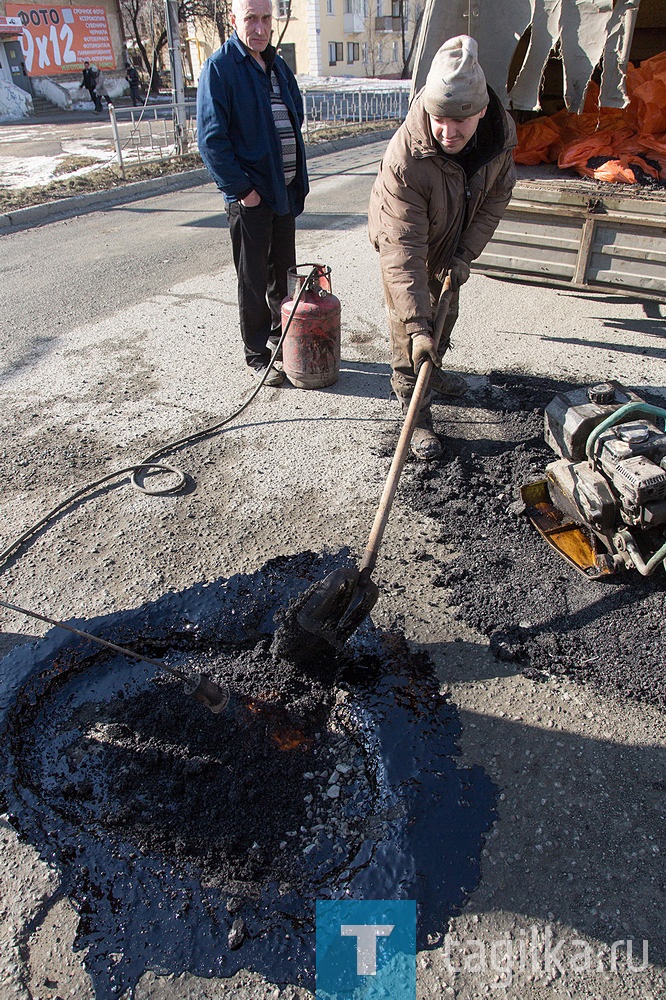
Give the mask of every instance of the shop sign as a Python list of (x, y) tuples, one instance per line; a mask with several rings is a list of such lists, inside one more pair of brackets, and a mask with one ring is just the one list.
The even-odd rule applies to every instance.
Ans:
[(17, 19), (22, 26), (21, 43), (26, 69), (29, 76), (51, 76), (74, 72), (82, 68), (85, 60), (101, 69), (114, 69), (116, 65), (108, 24), (106, 10), (101, 7), (50, 7), (6, 2), (6, 15), (13, 20)]

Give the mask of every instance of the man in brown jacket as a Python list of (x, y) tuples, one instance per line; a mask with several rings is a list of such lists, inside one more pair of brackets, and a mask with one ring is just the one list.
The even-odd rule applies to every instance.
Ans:
[[(421, 363), (429, 357), (439, 370), (458, 314), (458, 289), (469, 277), (471, 261), (480, 255), (492, 236), (509, 201), (515, 178), (512, 149), (516, 144), (515, 126), (495, 95), (488, 87), (477, 57), (477, 44), (470, 36), (460, 35), (445, 42), (435, 55), (424, 87), (413, 101), (404, 123), (390, 142), (372, 190), (369, 211), (369, 236), (380, 255), (380, 264), (389, 323), (393, 388), (406, 413)], [(442, 453), (441, 443), (433, 431), (430, 391), (421, 409), (412, 440), (411, 450), (419, 459), (434, 459)], [(433, 317), (447, 273), (454, 293), (437, 351), (433, 339)], [(446, 395), (460, 395), (465, 382), (461, 377), (434, 370), (430, 387)]]

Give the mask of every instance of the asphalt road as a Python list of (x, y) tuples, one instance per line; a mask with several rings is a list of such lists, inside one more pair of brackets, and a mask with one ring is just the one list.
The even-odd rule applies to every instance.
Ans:
[[(134, 202), (4, 236), (0, 248), (4, 326), (0, 344), (7, 363), (19, 363), (30, 356), (36, 344), (58, 332), (108, 316), (120, 307), (131, 306), (179, 282), (218, 271), (232, 262), (223, 200), (213, 183)], [(299, 221), (299, 252), (309, 259), (319, 243), (316, 232), (338, 230), (354, 232), (365, 228), (368, 196), (385, 142), (311, 159), (310, 168), (311, 190), (306, 213)]]
[[(467, 496), (479, 491), (480, 466), (464, 481), (455, 442), (478, 440), (481, 455), (496, 454), (496, 502), (513, 503), (502, 474), (516, 457), (530, 458), (506, 421), (507, 382), (598, 381), (609, 377), (666, 399), (663, 307), (624, 296), (513, 284), (473, 273), (466, 288), (449, 364), (469, 376), (470, 392), (462, 405), (437, 405), (436, 426), (446, 437), (448, 451), (435, 479), (408, 462), (374, 575), (382, 594), (372, 616), (379, 627), (402, 629), (416, 655), (431, 655), (458, 715), (463, 766), (484, 769), (498, 788), (497, 817), (483, 851), (481, 883), (451, 926), (455, 959), (469, 940), (491, 950), (509, 939), (516, 948), (551, 931), (574, 951), (563, 975), (541, 965), (507, 971), (451, 965), (441, 939), (418, 957), (418, 1000), (474, 1000), (496, 992), (510, 1000), (654, 1000), (664, 995), (663, 936), (663, 712), (559, 676), (529, 677), (491, 655), (488, 637), (459, 614), (432, 569), (459, 559), (462, 585), (481, 586), (469, 563), (480, 555), (472, 539), (456, 550), (447, 538), (449, 517), (429, 512), (440, 492), (450, 492), (462, 520)], [(264, 389), (229, 430), (196, 441), (173, 456), (193, 484), (186, 494), (155, 499), (131, 490), (125, 477), (54, 517), (3, 567), (1, 592), (7, 600), (80, 624), (105, 615), (110, 630), (118, 613), (238, 573), (256, 573), (273, 558), (326, 550), (360, 557), (398, 436), (399, 407), (388, 399), (388, 352), (377, 257), (366, 236), (366, 204), (384, 142), (312, 160), (312, 192), (298, 230), (298, 262), (320, 261), (332, 266), (334, 290), (342, 302), (342, 363), (339, 381), (327, 390)], [(0, 516), (3, 546), (83, 484), (141, 459), (155, 448), (220, 421), (246, 399), (252, 386), (239, 347), (235, 279), (218, 192), (209, 184), (1, 236), (0, 248), (3, 329), (0, 344)], [(0, 814), (1, 996), (19, 1000), (56, 995), (92, 1000), (96, 984), (123, 955), (99, 941), (96, 968), (76, 946), (79, 920), (48, 841), (19, 837)], [(249, 969), (230, 979), (194, 975), (189, 963), (149, 966), (134, 995), (140, 1000), (277, 1000), (312, 1000), (311, 992)], [(0, 653), (18, 647), (0, 662), (0, 707), (12, 702), (18, 680), (10, 660), (45, 627), (14, 613), (1, 613)], [(651, 941), (649, 969), (609, 971), (595, 961), (621, 938)], [(547, 551), (539, 560), (532, 585), (569, 596), (568, 568)], [(493, 524), (470, 525), (488, 547)], [(589, 968), (579, 961), (583, 942), (595, 960)], [(526, 611), (518, 605), (510, 610), (519, 626)], [(123, 889), (101, 883), (104, 898)], [(617, 656), (632, 656), (630, 637)], [(538, 419), (529, 399), (524, 416)]]

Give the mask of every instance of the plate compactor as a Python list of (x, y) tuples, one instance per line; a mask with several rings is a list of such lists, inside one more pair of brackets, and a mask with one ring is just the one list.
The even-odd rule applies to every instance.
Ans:
[(611, 381), (558, 394), (545, 409), (545, 440), (560, 457), (546, 467), (545, 478), (521, 487), (521, 497), (530, 520), (552, 547), (590, 580), (632, 568), (647, 577), (666, 561), (666, 410), (648, 403), (617, 383)]

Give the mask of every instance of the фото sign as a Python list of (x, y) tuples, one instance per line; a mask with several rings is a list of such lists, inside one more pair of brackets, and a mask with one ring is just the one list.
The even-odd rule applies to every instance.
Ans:
[(98, 68), (113, 69), (116, 65), (105, 8), (99, 7), (49, 7), (24, 4), (6, 3), (7, 16), (20, 19), (22, 25), (21, 44), (28, 76), (52, 76), (82, 69), (84, 61), (94, 63)]

